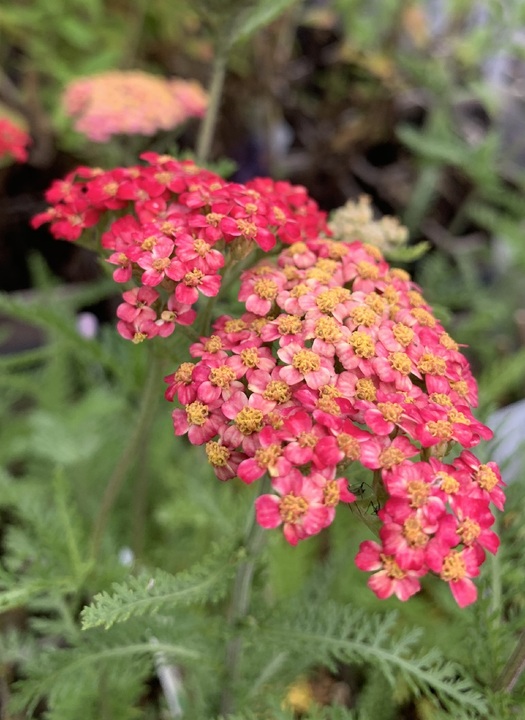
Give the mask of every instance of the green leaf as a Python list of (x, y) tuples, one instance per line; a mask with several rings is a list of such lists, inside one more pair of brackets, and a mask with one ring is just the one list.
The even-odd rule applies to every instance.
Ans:
[(230, 33), (230, 45), (246, 40), (258, 30), (274, 21), (292, 5), (297, 1), (295, 0), (261, 0), (258, 4), (245, 9), (238, 17), (236, 22)]
[(150, 615), (158, 612), (162, 609), (218, 601), (226, 594), (236, 563), (232, 561), (231, 551), (227, 552), (224, 547), (219, 547), (204, 561), (191, 569), (174, 575), (157, 569), (152, 573), (130, 578), (127, 582), (113, 585), (113, 594), (103, 592), (95, 595), (92, 605), (84, 608), (81, 614), (83, 630), (102, 625), (107, 629), (116, 623), (125, 621), (132, 617), (146, 614)]

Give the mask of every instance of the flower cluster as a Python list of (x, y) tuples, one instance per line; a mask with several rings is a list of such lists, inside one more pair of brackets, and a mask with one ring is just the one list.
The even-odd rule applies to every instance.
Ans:
[(102, 143), (119, 134), (151, 136), (161, 130), (170, 130), (182, 124), (191, 117), (201, 117), (207, 108), (207, 95), (198, 81), (189, 81), (176, 78), (167, 79), (140, 71), (109, 71), (103, 73), (74, 80), (67, 87), (63, 96), (63, 107), (68, 116), (75, 118), (75, 129), (95, 142)]
[[(431, 312), (418, 287), (403, 270), (390, 268), (377, 248), (360, 242), (340, 242), (319, 237), (293, 242), (281, 252), (275, 265), (265, 261), (242, 274), (239, 298), (247, 310), (238, 318), (223, 316), (215, 322), (212, 335), (189, 347), (195, 362), (185, 362), (168, 379), (167, 399), (178, 401), (182, 407), (173, 411), (174, 434), (187, 435), (191, 443), (204, 446), (210, 463), (220, 481), (236, 477), (249, 484), (268, 474), (273, 492), (257, 497), (256, 519), (263, 528), (282, 526), (286, 539), (293, 544), (319, 532), (333, 521), (338, 503), (363, 503), (361, 488), (349, 488), (344, 474), (353, 462), (372, 471), (374, 496), (382, 504), (380, 542), (365, 541), (355, 561), (361, 569), (375, 572), (368, 583), (380, 598), (395, 594), (404, 601), (420, 589), (420, 577), (431, 571), (447, 582), (461, 607), (475, 600), (476, 590), (471, 578), (477, 575), (486, 551), (495, 552), (498, 545), (490, 503), (501, 509), (504, 500), (500, 474), (494, 463), (481, 464), (469, 450), (492, 433), (471, 414), (477, 400), (477, 388), (465, 357)], [(451, 464), (443, 460), (457, 444), (464, 450)]]
[(45, 195), (51, 207), (33, 218), (33, 228), (49, 221), (52, 234), (59, 239), (76, 241), (87, 228), (95, 226), (107, 214), (120, 213), (100, 238), (109, 263), (116, 267), (112, 276), (118, 284), (138, 280), (137, 286), (123, 293), (123, 302), (118, 309), (118, 330), (122, 336), (135, 342), (158, 336), (167, 337), (179, 325), (190, 325), (195, 319), (194, 306), (200, 295), (212, 297), (218, 294), (221, 283), (221, 270), (226, 263), (245, 255), (257, 246), (268, 252), (278, 241), (287, 244), (317, 236), (326, 229), (325, 216), (308, 197), (304, 188), (266, 179), (256, 179), (244, 185), (225, 181), (214, 173), (199, 168), (191, 161), (178, 161), (168, 156), (146, 153), (141, 157), (149, 164), (106, 171), (84, 167), (79, 168), (62, 180), (54, 182)]
[(24, 130), (7, 118), (0, 118), (0, 161), (6, 158), (13, 159), (19, 162), (26, 162), (28, 158), (27, 146), (31, 143), (29, 135)]
[(401, 224), (397, 218), (390, 216), (384, 216), (377, 220), (374, 219), (370, 197), (362, 194), (357, 203), (349, 200), (340, 208), (334, 212), (329, 225), (332, 235), (336, 239), (358, 238), (363, 242), (379, 247), (385, 253), (406, 245), (408, 241), (408, 229)]

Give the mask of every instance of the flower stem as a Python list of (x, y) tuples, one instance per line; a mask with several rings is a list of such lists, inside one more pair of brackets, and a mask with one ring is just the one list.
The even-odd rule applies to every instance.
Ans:
[(147, 452), (147, 444), (144, 440), (151, 426), (160, 395), (159, 382), (161, 375), (160, 360), (152, 353), (150, 357), (148, 372), (143, 388), (136, 422), (133, 430), (107, 483), (98, 514), (95, 521), (91, 542), (91, 559), (97, 558), (110, 513), (118, 496), (139, 449), (143, 453)]
[(226, 70), (227, 58), (227, 51), (224, 43), (219, 43), (214, 60), (212, 72), (212, 76), (209, 89), (209, 101), (208, 108), (203, 121), (200, 126), (196, 146), (196, 160), (199, 165), (204, 163), (208, 160), (212, 142), (217, 122)]
[(523, 630), (520, 635), (515, 649), (496, 681), (494, 690), (501, 690), (507, 693), (511, 693), (519, 679), (525, 670), (525, 630)]
[[(225, 666), (227, 671), (221, 702), (221, 714), (226, 717), (234, 712), (234, 689), (237, 682), (241, 665), (242, 649), (242, 637), (238, 631), (240, 625), (247, 615), (249, 607), (256, 563), (259, 558), (266, 537), (264, 529), (256, 522), (254, 508), (249, 515), (245, 532), (245, 542), (246, 558), (239, 566), (235, 578), (231, 602), (228, 612), (227, 619), (228, 626), (233, 629), (237, 628), (237, 632), (227, 644)], [(261, 485), (260, 494), (264, 494), (269, 488), (269, 478), (265, 477)]]

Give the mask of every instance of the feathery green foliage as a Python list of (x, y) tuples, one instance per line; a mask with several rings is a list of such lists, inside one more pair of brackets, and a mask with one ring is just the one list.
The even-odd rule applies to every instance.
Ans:
[(122, 622), (132, 617), (146, 614), (151, 615), (162, 610), (173, 609), (180, 605), (196, 605), (206, 602), (216, 602), (223, 598), (226, 593), (235, 570), (236, 563), (231, 548), (227, 550), (224, 546), (216, 549), (207, 559), (197, 566), (174, 576), (159, 569), (150, 574), (144, 574), (140, 577), (132, 577), (126, 583), (114, 584), (111, 594), (106, 592), (98, 594), (93, 598), (93, 603), (82, 611), (82, 627), (86, 629), (102, 625), (109, 629), (114, 623)]

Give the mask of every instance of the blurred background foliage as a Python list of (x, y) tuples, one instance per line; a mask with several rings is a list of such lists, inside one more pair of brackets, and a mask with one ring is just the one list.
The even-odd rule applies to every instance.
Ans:
[[(146, 0), (21, 0), (0, 5), (0, 111), (17, 115), (30, 130), (33, 142), (29, 164), (0, 168), (0, 287), (7, 292), (0, 301), (0, 500), (2, 568), (0, 574), (0, 717), (11, 718), (29, 702), (34, 716), (58, 720), (100, 718), (167, 717), (158, 663), (120, 663), (117, 672), (106, 676), (96, 629), (80, 633), (79, 610), (97, 593), (149, 566), (175, 573), (200, 560), (217, 540), (234, 547), (252, 498), (246, 488), (211, 480), (197, 450), (174, 438), (159, 384), (156, 402), (144, 416), (136, 403), (153, 361), (160, 378), (184, 358), (172, 338), (160, 348), (132, 347), (117, 337), (111, 326), (115, 299), (93, 256), (28, 228), (29, 218), (43, 208), (42, 191), (78, 163), (104, 162), (104, 154), (74, 133), (60, 108), (60, 96), (70, 79), (104, 70), (134, 68), (209, 82), (213, 60), (228, 28), (231, 48), (212, 160), (233, 159), (238, 181), (266, 174), (304, 184), (323, 208), (329, 211), (366, 192), (378, 214), (394, 214), (408, 227), (412, 245), (426, 239), (432, 249), (408, 267), (454, 338), (463, 344), (481, 384), (482, 414), (525, 397), (525, 266), (524, 219), (525, 3), (520, 0), (346, 0), (266, 3)], [(341, 517), (330, 532), (293, 550), (276, 534), (269, 539), (271, 552), (257, 582), (278, 612), (296, 602), (327, 603), (329, 598), (372, 613), (395, 607), (399, 612), (393, 635), (419, 624), (425, 632), (413, 642), (419, 652), (437, 647), (447, 659), (461, 664), (487, 696), (486, 718), (520, 718), (525, 704), (523, 681), (511, 695), (487, 689), (508, 660), (525, 619), (525, 579), (522, 560), (525, 489), (517, 482), (510, 490), (509, 509), (501, 520), (503, 551), (486, 565), (479, 605), (459, 612), (443, 589), (428, 581), (422, 594), (407, 605), (376, 601), (351, 560), (363, 532), (351, 517)], [(246, 709), (260, 705), (274, 717), (337, 717), (358, 720), (431, 720), (444, 716), (404, 678), (389, 691), (371, 661), (357, 668), (336, 654), (329, 671), (297, 652), (285, 665), (278, 651), (244, 695)], [(132, 622), (111, 640), (125, 658), (161, 633), (178, 663), (175, 645), (188, 643), (186, 688), (195, 717), (212, 717), (221, 670), (212, 651), (221, 639), (220, 612), (203, 608), (159, 618), (156, 626)], [(102, 322), (97, 339), (78, 334), (78, 314), (89, 310)], [(162, 138), (186, 152), (194, 148), (198, 123), (192, 121), (174, 138)], [(333, 700), (339, 692), (353, 709), (324, 712), (311, 703)], [(264, 610), (255, 606), (247, 632), (265, 629)], [(73, 657), (82, 671), (84, 690), (66, 669)], [(50, 670), (67, 691), (47, 696)], [(287, 692), (297, 704), (280, 705)], [(300, 693), (303, 670), (310, 682)]]

